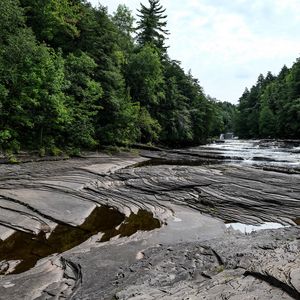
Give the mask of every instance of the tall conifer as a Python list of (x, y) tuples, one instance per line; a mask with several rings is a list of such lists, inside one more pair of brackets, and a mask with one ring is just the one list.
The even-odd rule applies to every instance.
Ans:
[(159, 49), (165, 52), (167, 48), (164, 43), (167, 35), (169, 34), (169, 31), (165, 29), (167, 22), (165, 19), (168, 17), (164, 14), (166, 10), (162, 6), (158, 0), (149, 0), (149, 8), (141, 4), (141, 8), (142, 9), (138, 10), (140, 14), (137, 16), (141, 19), (137, 22), (138, 24), (137, 30), (139, 31), (137, 38), (139, 44), (143, 46), (147, 44), (151, 44), (155, 46)]

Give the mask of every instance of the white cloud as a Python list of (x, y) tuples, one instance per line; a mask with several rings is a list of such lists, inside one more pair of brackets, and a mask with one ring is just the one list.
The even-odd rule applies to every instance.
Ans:
[[(176, 0), (161, 0), (161, 4), (167, 9), (168, 21), (168, 28), (171, 33), (168, 42), (170, 46), (169, 51), (171, 58), (181, 60), (185, 70), (192, 69), (192, 73), (199, 79), (206, 92), (222, 100), (226, 100), (235, 102), (241, 95), (245, 87), (254, 84), (259, 74), (269, 71), (277, 73), (284, 64), (290, 65), (300, 53), (300, 38), (299, 34), (300, 20), (300, 5), (299, 0), (188, 0), (184, 1)], [(101, 0), (102, 4), (108, 6), (111, 13), (121, 1), (109, 0)], [(125, 4), (131, 8), (134, 14), (139, 6), (140, 1), (132, 0), (127, 0)], [(143, 0), (143, 4), (148, 2)]]

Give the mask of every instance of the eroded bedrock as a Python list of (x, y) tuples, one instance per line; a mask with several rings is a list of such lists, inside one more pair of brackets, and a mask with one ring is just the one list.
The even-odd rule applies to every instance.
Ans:
[[(223, 158), (221, 154), (214, 158), (204, 154), (204, 150), (191, 149), (185, 150), (149, 152), (143, 150), (140, 156), (122, 154), (113, 156), (92, 153), (81, 158), (61, 161), (30, 162), (17, 165), (0, 165), (0, 299), (212, 299), (300, 299), (300, 230), (299, 226), (300, 210), (300, 175), (296, 173), (282, 172), (244, 164), (221, 163)], [(276, 223), (276, 230), (263, 230), (246, 234), (233, 229), (237, 226), (226, 227), (225, 223), (241, 224), (269, 226)]]
[(115, 292), (114, 299), (223, 299), (299, 299), (300, 295), (299, 267), (300, 263), (299, 248), (299, 228), (281, 229), (275, 231), (266, 231), (245, 236), (228, 236), (206, 242), (193, 242), (166, 246), (161, 245), (148, 249), (144, 252), (144, 258), (125, 268), (119, 270), (118, 276), (111, 285)]
[(99, 242), (109, 241), (112, 237), (117, 236), (122, 237), (129, 236), (140, 230), (147, 231), (160, 227), (160, 223), (158, 219), (154, 218), (151, 212), (144, 210), (140, 210), (136, 213), (131, 213), (128, 218), (115, 209), (104, 206), (102, 206), (95, 209), (82, 225), (75, 227), (66, 225), (58, 224), (54, 230), (48, 236), (42, 231), (37, 235), (29, 234), (21, 231), (17, 231), (3, 241), (0, 241), (0, 269), (0, 274), (8, 275), (21, 273), (30, 269), (34, 266), (39, 259), (46, 257), (54, 253), (62, 253), (82, 243), (92, 236), (99, 233), (103, 234)]

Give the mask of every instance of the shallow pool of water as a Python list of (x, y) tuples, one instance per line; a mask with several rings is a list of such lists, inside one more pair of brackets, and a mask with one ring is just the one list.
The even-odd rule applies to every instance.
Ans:
[(237, 230), (243, 233), (249, 233), (265, 229), (277, 229), (285, 227), (288, 227), (279, 223), (267, 222), (262, 224), (256, 225), (251, 225), (240, 223), (229, 223), (225, 224), (226, 226), (226, 228), (231, 229)]
[(42, 231), (38, 236), (18, 231), (5, 240), (0, 242), (0, 261), (20, 261), (12, 272), (8, 271), (9, 266), (7, 263), (7, 269), (2, 268), (0, 274), (17, 274), (31, 269), (39, 259), (46, 257), (54, 253), (61, 253), (70, 249), (82, 243), (92, 236), (100, 232), (104, 234), (99, 242), (104, 242), (118, 235), (122, 237), (131, 235), (140, 230), (147, 231), (160, 227), (160, 221), (153, 217), (153, 213), (143, 210), (139, 210), (136, 214), (132, 213), (128, 218), (117, 210), (106, 206), (102, 206), (95, 209), (81, 226), (75, 227), (63, 224), (58, 225), (48, 238)]

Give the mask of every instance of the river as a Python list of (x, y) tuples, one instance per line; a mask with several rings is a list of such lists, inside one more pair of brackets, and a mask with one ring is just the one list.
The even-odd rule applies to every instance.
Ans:
[(257, 167), (268, 166), (290, 168), (300, 171), (300, 146), (298, 145), (275, 141), (251, 140), (225, 140), (224, 143), (216, 143), (194, 148), (194, 150), (203, 150), (218, 154), (224, 157), (224, 162), (229, 163), (244, 164), (244, 165)]

